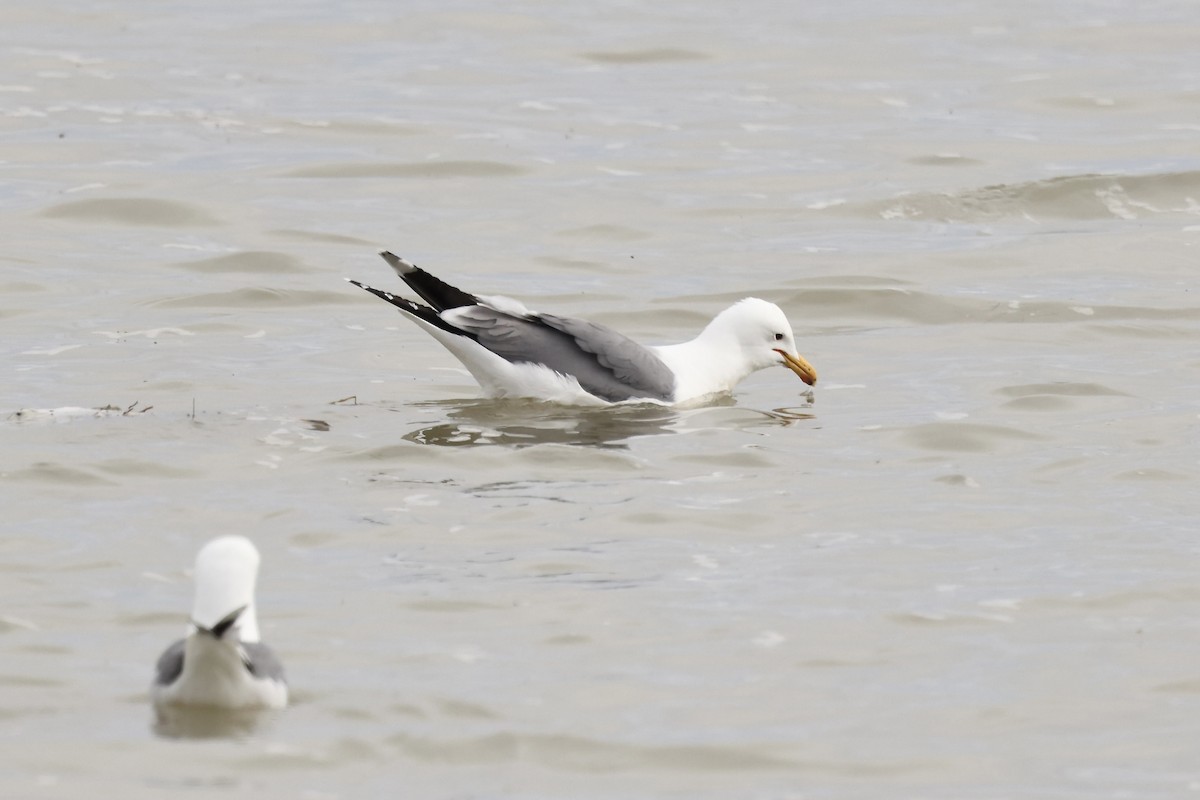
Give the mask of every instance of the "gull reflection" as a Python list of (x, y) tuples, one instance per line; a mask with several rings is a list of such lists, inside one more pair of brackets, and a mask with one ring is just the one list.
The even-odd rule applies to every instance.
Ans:
[(554, 405), (535, 401), (479, 399), (415, 403), (405, 408), (435, 409), (440, 412), (438, 422), (422, 425), (401, 436), (404, 440), (420, 444), (447, 447), (498, 446), (520, 448), (543, 444), (559, 444), (618, 449), (627, 449), (631, 440), (639, 437), (672, 435), (704, 428), (787, 426), (815, 418), (811, 395), (801, 395), (802, 405), (765, 410), (739, 406), (733, 397), (727, 396), (697, 408), (681, 408), (650, 404), (619, 405), (602, 408), (584, 408)]
[(537, 402), (504, 400), (470, 400), (464, 401), (414, 404), (418, 407), (446, 409), (448, 421), (420, 427), (404, 435), (405, 440), (421, 444), (450, 447), (496, 445), (512, 447), (524, 447), (550, 443), (615, 448), (627, 447), (626, 441), (637, 437), (673, 434), (681, 413), (666, 406), (646, 404), (591, 409), (555, 406)]
[(278, 712), (260, 709), (228, 709), (206, 706), (161, 706), (156, 708), (152, 729), (157, 736), (169, 739), (239, 739), (251, 736), (267, 721), (274, 718)]

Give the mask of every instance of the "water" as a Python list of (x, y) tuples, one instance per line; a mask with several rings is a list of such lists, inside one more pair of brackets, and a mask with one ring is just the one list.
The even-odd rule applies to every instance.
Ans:
[[(465, 0), (452, 4), (8, 4), (0, 95), (3, 349), (0, 572), (0, 795), (18, 797), (128, 796), (421, 797), (1178, 798), (1200, 791), (1196, 506), (1200, 310), (1192, 293), (1200, 218), (1198, 23), (1190, 3), (754, 3), (732, 6), (513, 3), (500, 7)], [(700, 409), (573, 410), (487, 401), (440, 346), (342, 277), (393, 286), (383, 246), (472, 291), (513, 294), (534, 307), (596, 319), (653, 344), (689, 338), (713, 312), (749, 293), (780, 303), (822, 380), (812, 395), (785, 369), (753, 375), (729, 401)], [(288, 665), (295, 703), (281, 714), (186, 730), (154, 718), (146, 697), (154, 658), (184, 627), (192, 589), (185, 570), (207, 537), (232, 530), (252, 536), (265, 557), (258, 602), (264, 635)]]

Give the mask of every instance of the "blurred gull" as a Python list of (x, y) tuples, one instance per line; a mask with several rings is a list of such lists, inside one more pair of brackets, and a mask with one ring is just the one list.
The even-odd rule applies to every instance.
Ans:
[(457, 356), (490, 397), (532, 398), (568, 404), (601, 405), (630, 401), (676, 404), (731, 392), (740, 381), (759, 369), (782, 365), (794, 371), (806, 384), (813, 385), (818, 378), (813, 367), (797, 353), (791, 326), (779, 306), (756, 298), (746, 298), (718, 314), (694, 340), (680, 344), (654, 347), (643, 346), (607, 327), (588, 321), (532, 311), (513, 298), (478, 296), (464, 292), (385, 250), (380, 255), (428, 306), (353, 281), (348, 281), (395, 306)]
[(206, 544), (197, 555), (194, 569), (195, 595), (191, 621), (186, 637), (172, 644), (159, 658), (151, 694), (156, 706), (204, 706), (229, 709), (282, 708), (287, 705), (288, 691), (281, 664), (270, 649), (260, 642), (254, 602), (254, 592), (260, 558), (255, 546), (245, 537), (231, 535), (217, 538)]

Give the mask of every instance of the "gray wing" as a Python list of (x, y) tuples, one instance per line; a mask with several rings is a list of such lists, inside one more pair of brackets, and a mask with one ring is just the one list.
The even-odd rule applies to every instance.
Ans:
[(185, 640), (181, 639), (172, 644), (162, 653), (157, 662), (154, 683), (160, 686), (168, 686), (175, 682), (182, 672), (184, 661)]
[(286, 683), (282, 663), (268, 646), (260, 642), (253, 643), (242, 643), (242, 648), (246, 656), (246, 666), (250, 673), (256, 677), (275, 680), (282, 683)]
[(608, 327), (583, 320), (544, 314), (523, 317), (511, 315), (485, 306), (477, 305), (455, 309), (449, 322), (475, 337), (480, 344), (510, 362), (542, 364), (562, 374), (574, 376), (585, 391), (611, 402), (640, 398), (650, 398), (668, 402), (672, 400), (675, 387), (675, 375), (652, 351)]
[(539, 320), (569, 336), (581, 350), (594, 355), (599, 365), (608, 370), (623, 384), (633, 387), (646, 396), (665, 401), (673, 399), (675, 384), (675, 374), (651, 350), (608, 327), (584, 320), (540, 313)]

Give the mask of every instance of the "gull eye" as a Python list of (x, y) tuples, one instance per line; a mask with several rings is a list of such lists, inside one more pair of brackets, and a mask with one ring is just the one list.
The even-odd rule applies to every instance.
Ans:
[(775, 333), (774, 336), (775, 340), (778, 341), (783, 340), (785, 334), (781, 333)]

